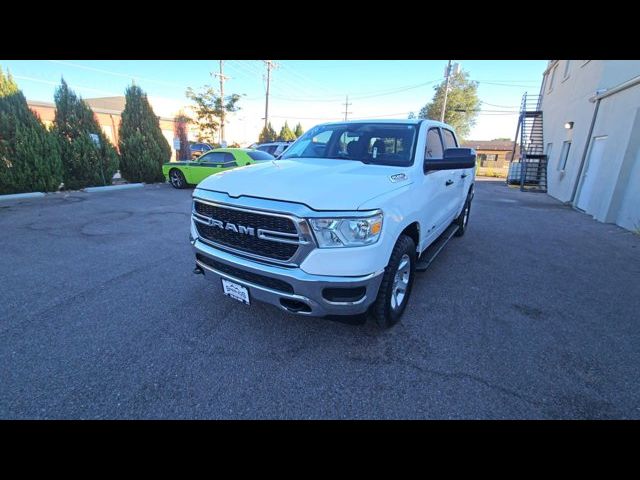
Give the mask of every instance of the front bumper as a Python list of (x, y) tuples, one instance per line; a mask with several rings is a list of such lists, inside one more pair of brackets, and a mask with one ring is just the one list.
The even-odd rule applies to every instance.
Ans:
[[(201, 255), (200, 259), (196, 258), (196, 264), (205, 272), (205, 276), (211, 278), (220, 285), (220, 279), (224, 278), (242, 285), (248, 289), (251, 299), (271, 304), (288, 312), (307, 316), (354, 315), (364, 313), (376, 298), (384, 270), (361, 276), (352, 277), (338, 276), (311, 275), (298, 268), (279, 267), (256, 262), (212, 247), (196, 239), (192, 243), (196, 255)], [(324, 289), (357, 289), (364, 286), (364, 295), (354, 301), (329, 301), (323, 294)], [(287, 283), (291, 288), (288, 292), (276, 286)], [(265, 277), (274, 281), (264, 282)]]

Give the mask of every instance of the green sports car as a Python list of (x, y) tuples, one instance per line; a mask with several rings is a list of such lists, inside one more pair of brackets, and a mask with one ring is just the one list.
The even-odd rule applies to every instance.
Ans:
[(191, 161), (170, 162), (163, 165), (163, 174), (173, 187), (180, 189), (191, 185), (195, 185), (199, 183), (208, 176), (236, 167), (248, 165), (260, 161), (273, 160), (275, 157), (267, 153), (258, 150), (235, 148), (218, 148), (210, 151)]

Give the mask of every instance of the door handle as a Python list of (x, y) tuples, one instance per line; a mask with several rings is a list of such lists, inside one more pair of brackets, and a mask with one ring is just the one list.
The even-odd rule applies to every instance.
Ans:
[(461, 174), (461, 178), (463, 179), (467, 177), (469, 175), (465, 173), (463, 174)]
[(449, 186), (453, 184), (454, 183), (453, 180), (447, 180), (445, 184), (447, 186)]

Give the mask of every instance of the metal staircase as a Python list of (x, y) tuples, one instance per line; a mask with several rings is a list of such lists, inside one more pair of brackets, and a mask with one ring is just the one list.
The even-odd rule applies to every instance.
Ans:
[(548, 158), (544, 153), (543, 130), (543, 114), (541, 109), (541, 95), (529, 95), (525, 93), (523, 96), (509, 171), (506, 182), (511, 185), (520, 185), (520, 191), (547, 192), (547, 168)]

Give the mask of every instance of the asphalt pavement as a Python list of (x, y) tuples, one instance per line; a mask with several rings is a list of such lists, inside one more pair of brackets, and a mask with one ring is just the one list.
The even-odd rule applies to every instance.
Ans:
[(601, 224), (543, 194), (518, 192), (499, 181), (478, 181), (467, 234), (450, 242), (426, 273), (418, 274), (412, 297), (400, 325), (382, 332), (371, 321), (364, 324), (294, 316), (267, 305), (245, 306), (221, 294), (221, 286), (192, 273), (194, 262), (188, 239), (191, 190), (176, 190), (166, 184), (106, 193), (73, 193), (0, 203), (0, 418), (177, 418), (325, 418), (344, 419), (395, 418), (494, 419), (513, 418), (620, 419), (640, 416), (640, 237), (611, 224)]

